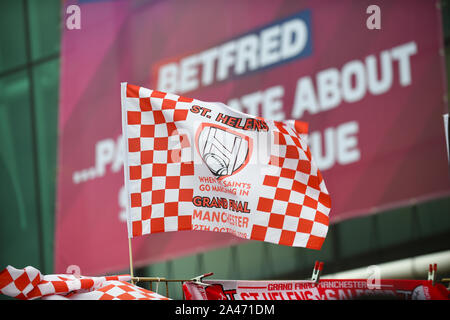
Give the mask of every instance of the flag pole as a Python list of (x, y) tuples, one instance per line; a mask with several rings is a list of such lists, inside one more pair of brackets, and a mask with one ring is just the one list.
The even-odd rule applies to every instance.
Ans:
[(122, 122), (122, 132), (124, 147), (123, 151), (124, 153), (124, 159), (123, 163), (124, 167), (124, 178), (125, 182), (124, 184), (128, 199), (127, 211), (127, 218), (128, 240), (129, 254), (130, 270), (131, 282), (133, 285), (135, 284), (133, 267), (132, 250), (130, 231), (130, 214), (129, 210), (130, 206), (130, 200), (128, 183), (129, 177), (129, 171), (128, 158), (126, 153), (127, 147), (127, 142), (128, 140), (126, 127), (127, 121), (127, 114), (125, 106), (125, 100), (127, 89), (127, 82), (121, 82), (121, 100)]
[(131, 282), (134, 286), (135, 282), (134, 279), (133, 264), (132, 253), (131, 238), (128, 238), (129, 254), (130, 270)]

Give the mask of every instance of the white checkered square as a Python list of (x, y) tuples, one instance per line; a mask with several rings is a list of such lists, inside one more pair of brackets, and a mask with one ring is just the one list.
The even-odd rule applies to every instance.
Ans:
[(282, 230), (281, 229), (268, 227), (265, 239), (265, 241), (273, 243), (278, 243), (280, 239)]
[(301, 218), (311, 220), (313, 221), (315, 217), (316, 211), (316, 210), (307, 206), (302, 206), (301, 212), (300, 215)]

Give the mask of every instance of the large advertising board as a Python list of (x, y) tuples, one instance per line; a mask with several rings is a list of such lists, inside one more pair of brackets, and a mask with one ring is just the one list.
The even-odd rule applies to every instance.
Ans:
[[(308, 141), (315, 161), (322, 173), (332, 200), (331, 223), (450, 194), (446, 145), (442, 117), (447, 112), (441, 17), (438, 1), (387, 1), (374, 8), (369, 1), (198, 1), (67, 1), (63, 7), (64, 27), (61, 52), (58, 187), (57, 201), (55, 266), (56, 272), (63, 272), (68, 265), (77, 264), (87, 274), (125, 269), (128, 264), (128, 252), (121, 133), (120, 82), (127, 82), (202, 100), (220, 102), (245, 113), (274, 120), (295, 119), (310, 123)], [(237, 243), (241, 240), (230, 235), (208, 232), (184, 231), (146, 236), (133, 240), (133, 252), (136, 266)], [(69, 29), (69, 20), (73, 22), (75, 12), (79, 13), (79, 25)], [(77, 6), (80, 10), (70, 11), (68, 6)]]

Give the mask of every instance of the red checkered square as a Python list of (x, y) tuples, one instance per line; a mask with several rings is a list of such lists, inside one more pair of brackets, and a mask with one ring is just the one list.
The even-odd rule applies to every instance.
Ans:
[[(154, 137), (155, 135), (155, 125), (151, 125), (153, 124), (149, 125), (141, 125), (140, 130), (140, 137)], [(140, 142), (140, 139), (138, 138), (133, 138), (135, 139), (139, 139)]]
[(164, 92), (162, 92), (154, 90), (151, 94), (150, 97), (155, 98), (163, 99), (166, 95), (166, 93)]
[(151, 111), (151, 107), (150, 100), (149, 98), (140, 98), (139, 100), (140, 110), (143, 111)]
[(325, 237), (319, 237), (311, 234), (309, 237), (306, 247), (312, 249), (320, 250), (322, 246), (325, 239)]
[(139, 98), (139, 92), (140, 88), (141, 87), (129, 84), (128, 83), (126, 90), (126, 96), (130, 98)]
[(179, 201), (184, 202), (191, 202), (193, 197), (193, 189), (179, 189)]
[(194, 163), (192, 162), (189, 162), (185, 163), (181, 163), (181, 176), (186, 176), (195, 174), (194, 173)]
[(174, 216), (178, 216), (178, 203), (176, 202), (168, 202), (164, 203), (164, 213), (165, 217)]
[(126, 292), (132, 292), (136, 291), (135, 287), (133, 287), (127, 284), (121, 284), (123, 285), (118, 285), (117, 287)]
[(139, 236), (143, 234), (142, 231), (142, 220), (137, 220), (139, 221), (133, 221), (132, 224), (132, 228), (133, 236)]
[(263, 198), (265, 197), (260, 197), (259, 200), (257, 208), (258, 211), (267, 212), (271, 212), (273, 204), (273, 199)]
[(141, 192), (147, 192), (152, 190), (153, 182), (152, 177), (148, 177), (150, 178), (145, 178), (141, 180)]
[(131, 152), (139, 152), (140, 150), (140, 138), (131, 138), (129, 139), (128, 140), (128, 144), (129, 148), (128, 151)]
[(141, 202), (142, 204), (141, 198), (141, 194), (139, 193), (132, 193), (131, 196), (131, 207), (141, 207)]
[(31, 282), (27, 274), (28, 273), (24, 273), (13, 281), (17, 289), (21, 291), (23, 291), (24, 290), (26, 286), (28, 286)]
[(52, 281), (52, 285), (54, 286), (55, 293), (62, 293), (69, 292), (69, 289), (66, 282), (64, 281)]
[(166, 120), (162, 111), (155, 110), (154, 112), (153, 110), (153, 117), (155, 124), (161, 124), (166, 122)]
[(264, 178), (263, 184), (267, 186), (276, 187), (278, 185), (279, 177), (275, 176), (266, 175)]
[(317, 190), (320, 190), (320, 186), (319, 177), (317, 176), (309, 176), (308, 185), (309, 186)]
[(295, 217), (299, 217), (301, 212), (302, 206), (298, 204), (294, 203), (288, 203), (286, 211), (286, 215), (292, 216)]
[(157, 176), (166, 176), (167, 174), (167, 164), (161, 163), (154, 163), (153, 165), (153, 169), (152, 173), (154, 177)]
[(311, 172), (311, 165), (310, 161), (305, 160), (301, 160), (298, 162), (297, 171), (308, 174)]
[(126, 292), (122, 294), (117, 296), (116, 298), (120, 300), (134, 300), (135, 298), (134, 296)]
[(286, 230), (282, 230), (280, 238), (279, 244), (283, 245), (292, 246), (294, 242), (295, 238), (295, 232)]
[(164, 232), (164, 218), (155, 218), (150, 220), (151, 229), (151, 233), (155, 233)]
[(192, 98), (188, 98), (180, 96), (178, 99), (178, 102), (185, 102), (189, 103), (193, 102), (193, 99)]
[(313, 221), (306, 219), (299, 218), (298, 226), (297, 230), (298, 232), (307, 233), (309, 234), (311, 232), (313, 225)]
[(152, 206), (143, 206), (142, 209), (141, 214), (142, 212), (142, 220), (147, 220), (151, 218), (152, 208)]
[[(174, 122), (170, 122), (166, 124), (168, 136), (178, 135), (177, 134), (177, 128)], [(187, 142), (187, 146), (184, 147), (190, 147), (189, 140)], [(180, 136), (180, 140), (181, 138), (183, 136)]]
[(312, 198), (308, 196), (305, 196), (305, 198), (303, 204), (305, 206), (315, 209), (317, 208), (318, 201), (317, 201)]
[(304, 184), (298, 181), (295, 180), (293, 181), (292, 190), (302, 194), (305, 194), (306, 192), (307, 185)]
[(286, 168), (282, 168), (280, 174), (281, 178), (282, 177), (293, 179), (295, 178), (296, 171), (291, 169)]
[(159, 138), (155, 138), (154, 143), (154, 150), (168, 150), (168, 137), (157, 137)]
[(286, 154), (285, 157), (288, 158), (294, 159), (298, 159), (299, 157), (298, 147), (296, 146), (294, 146), (290, 145), (292, 146), (287, 146), (286, 150)]
[(270, 216), (269, 223), (268, 227), (280, 229), (283, 227), (284, 218), (284, 215), (278, 214), (271, 214)]
[(166, 177), (166, 189), (179, 189), (180, 187), (180, 181), (181, 177), (179, 176), (170, 176)]
[(174, 113), (173, 117), (173, 121), (183, 121), (187, 119), (188, 110), (175, 110)]
[(192, 217), (190, 216), (179, 216), (178, 219), (178, 230), (191, 230), (192, 228)]
[(266, 236), (267, 231), (267, 227), (262, 226), (258, 225), (255, 224), (252, 229), (251, 239), (255, 240), (264, 241)]
[(127, 113), (128, 121), (128, 125), (140, 125), (141, 123), (141, 112), (135, 111), (128, 111)]
[(285, 202), (289, 201), (289, 199), (291, 191), (286, 189), (281, 188), (277, 188), (276, 190), (275, 197), (276, 200), (287, 201)]
[(99, 300), (103, 300), (107, 301), (110, 300), (114, 300), (114, 296), (110, 295), (106, 293), (103, 293), (99, 299)]
[(154, 190), (156, 191), (152, 191), (152, 204), (158, 204), (165, 203), (165, 190)]
[(5, 287), (8, 285), (9, 285), (14, 282), (14, 280), (11, 275), (7, 267), (2, 272), (0, 272), (0, 291)]
[(153, 163), (153, 159), (154, 151), (152, 150), (143, 150), (145, 151), (141, 151), (140, 156), (141, 154), (141, 164), (149, 164)]
[(139, 166), (131, 166), (129, 167), (130, 173), (130, 180), (137, 180), (141, 179), (141, 167)]
[(175, 109), (176, 105), (176, 101), (168, 99), (163, 99), (162, 103), (162, 107), (163, 111), (165, 109)]

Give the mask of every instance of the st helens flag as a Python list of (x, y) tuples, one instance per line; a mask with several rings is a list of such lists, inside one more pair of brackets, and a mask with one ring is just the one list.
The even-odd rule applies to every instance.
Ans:
[(125, 149), (124, 166), (125, 186), (128, 197), (127, 220), (129, 238), (146, 234), (187, 230), (226, 232), (245, 239), (264, 241), (277, 244), (315, 249), (320, 249), (325, 239), (328, 230), (331, 201), (323, 177), (314, 162), (306, 140), (308, 125), (300, 121), (275, 121), (249, 115), (232, 109), (221, 103), (205, 102), (129, 84), (121, 83), (122, 124)]

